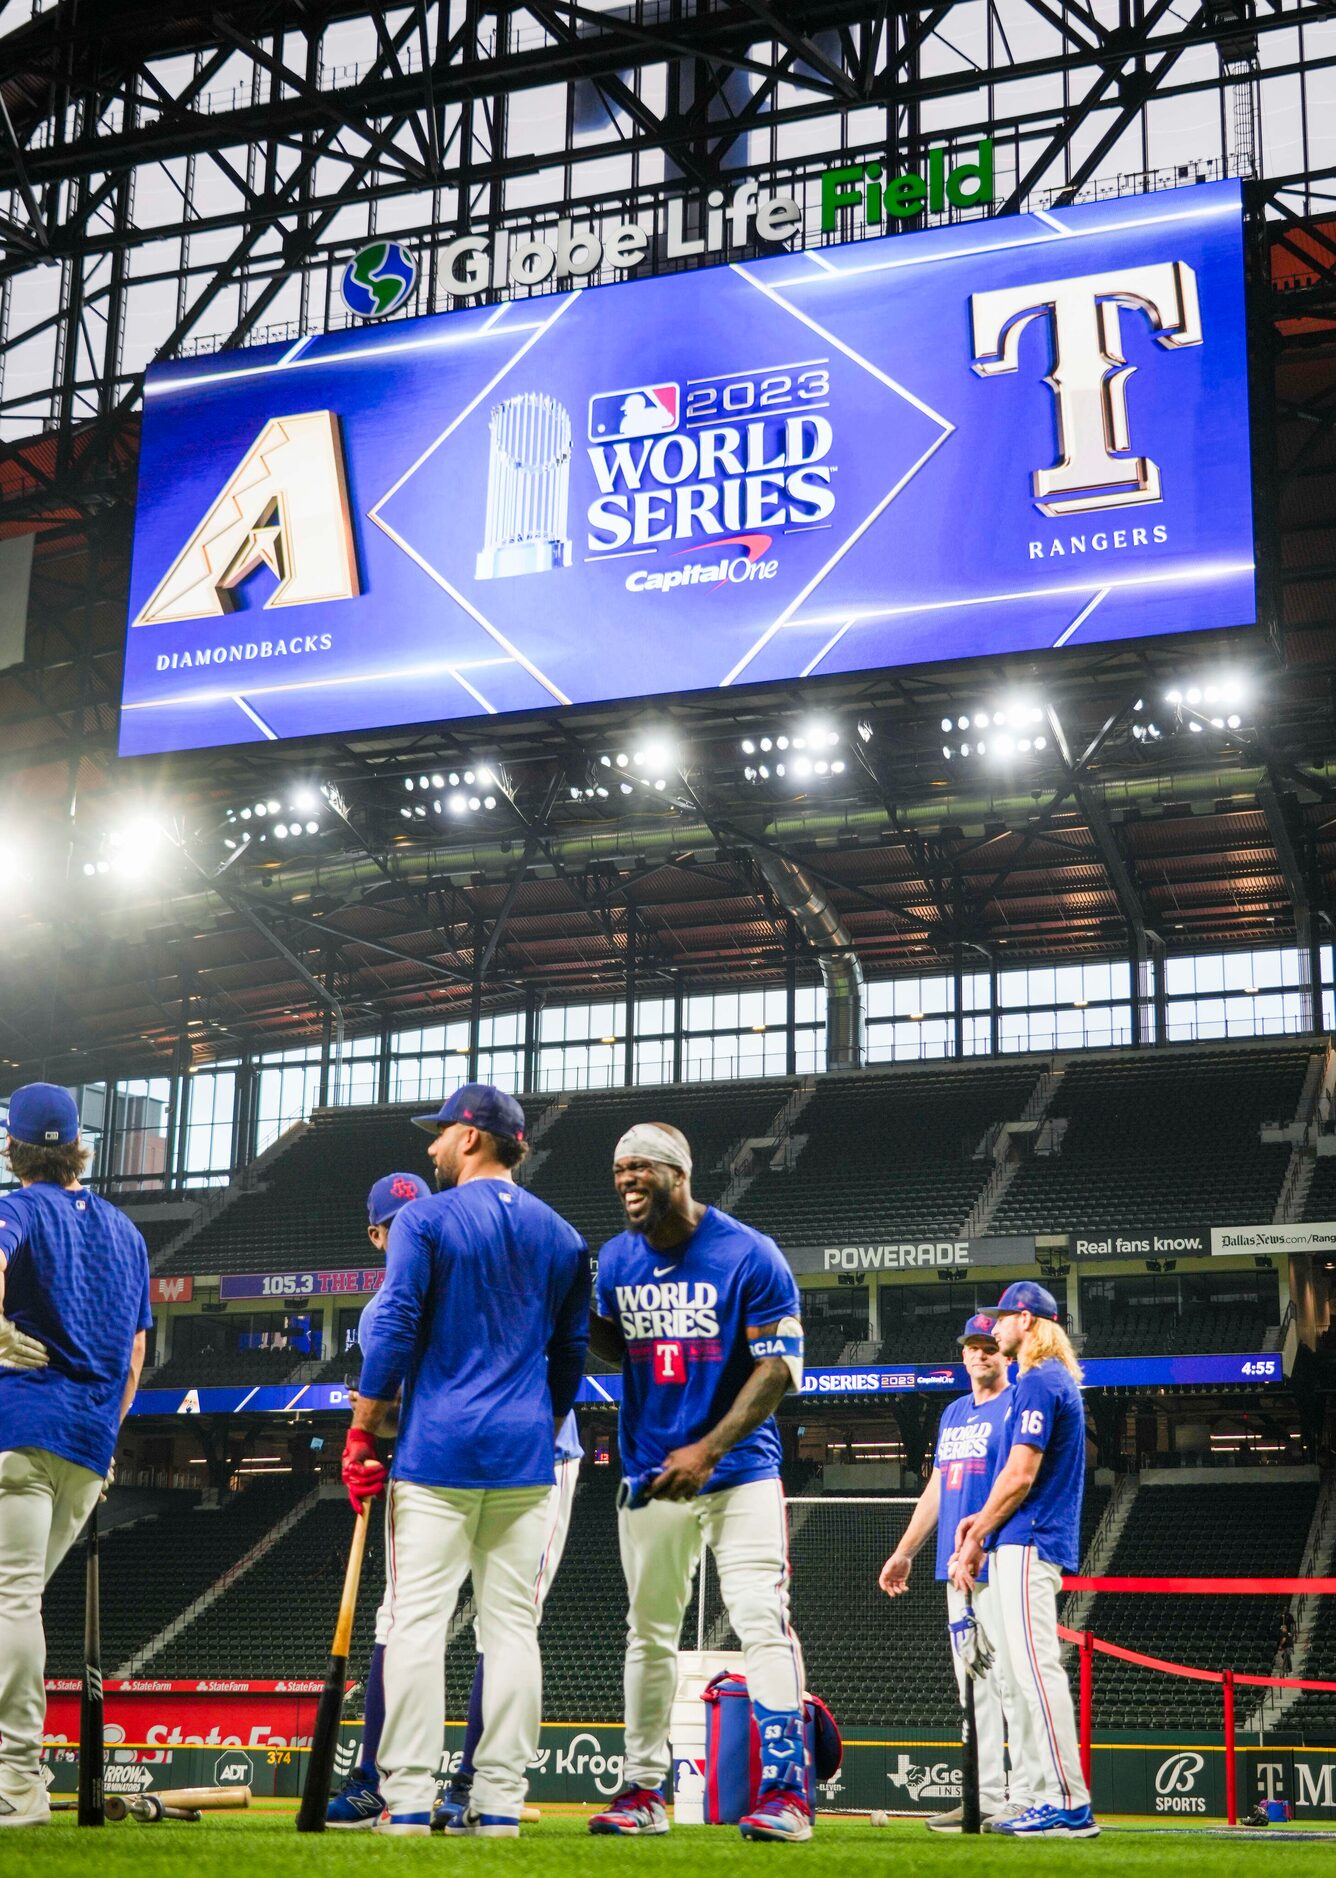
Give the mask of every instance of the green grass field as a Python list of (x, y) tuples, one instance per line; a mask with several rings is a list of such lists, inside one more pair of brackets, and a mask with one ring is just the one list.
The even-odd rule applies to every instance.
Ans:
[(835, 1878), (883, 1878), (895, 1866), (911, 1865), (915, 1878), (948, 1878), (963, 1871), (986, 1878), (1034, 1864), (1053, 1874), (1100, 1866), (1107, 1872), (1209, 1878), (1330, 1873), (1333, 1845), (1289, 1841), (1283, 1828), (1225, 1838), (1190, 1829), (1179, 1834), (1138, 1832), (1130, 1821), (1095, 1841), (1021, 1845), (986, 1836), (970, 1841), (937, 1838), (915, 1821), (875, 1830), (863, 1819), (824, 1819), (812, 1843), (796, 1847), (748, 1845), (726, 1828), (688, 1828), (639, 1845), (588, 1837), (583, 1816), (546, 1814), (541, 1823), (525, 1827), (520, 1841), (389, 1840), (364, 1832), (298, 1837), (290, 1811), (208, 1817), (200, 1824), (110, 1824), (96, 1834), (78, 1831), (70, 1815), (57, 1816), (47, 1828), (0, 1833), (0, 1861), (6, 1878), (47, 1878), (95, 1869), (104, 1878), (235, 1878), (261, 1872), (264, 1878), (346, 1878), (363, 1871), (422, 1870), (438, 1862), (480, 1864), (496, 1874), (568, 1875), (631, 1870), (661, 1878), (727, 1877), (772, 1861)]

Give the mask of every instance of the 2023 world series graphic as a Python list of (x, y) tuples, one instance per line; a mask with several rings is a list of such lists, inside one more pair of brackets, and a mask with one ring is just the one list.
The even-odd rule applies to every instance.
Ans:
[(121, 740), (126, 754), (525, 710), (1250, 623), (1255, 617), (1240, 188), (1224, 183), (791, 254), (612, 287), (580, 290), (162, 367), (150, 374), (145, 410)]

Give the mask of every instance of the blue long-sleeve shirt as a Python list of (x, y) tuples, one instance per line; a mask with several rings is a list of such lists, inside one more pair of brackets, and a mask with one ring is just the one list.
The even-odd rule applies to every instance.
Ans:
[(587, 1346), (590, 1276), (587, 1248), (576, 1230), (535, 1196), (508, 1181), (482, 1178), (410, 1204), (397, 1213), (390, 1232), (385, 1280), (365, 1335), (360, 1391), (376, 1400), (391, 1400), (402, 1385), (403, 1397), (393, 1475), (416, 1484), (460, 1488), (551, 1485), (554, 1475), (553, 1422), (569, 1414), (582, 1376)]

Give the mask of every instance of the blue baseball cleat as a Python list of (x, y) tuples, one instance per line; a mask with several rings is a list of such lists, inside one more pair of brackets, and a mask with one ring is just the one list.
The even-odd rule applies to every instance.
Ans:
[(336, 1829), (371, 1829), (384, 1809), (384, 1801), (376, 1785), (367, 1779), (360, 1770), (354, 1769), (338, 1792), (328, 1802), (326, 1816), (326, 1826)]
[(620, 1836), (656, 1835), (667, 1833), (670, 1829), (662, 1795), (657, 1789), (629, 1786), (616, 1796), (606, 1809), (589, 1820), (588, 1831), (595, 1835)]
[(461, 1827), (469, 1805), (472, 1783), (471, 1779), (463, 1780), (455, 1778), (433, 1809), (432, 1828), (434, 1832), (457, 1830)]
[(761, 1798), (753, 1811), (740, 1820), (739, 1829), (742, 1837), (750, 1840), (776, 1842), (800, 1842), (808, 1840), (813, 1836), (812, 1814), (805, 1801), (797, 1792), (776, 1789)]
[(1030, 1807), (1016, 1818), (995, 1820), (989, 1829), (995, 1834), (1025, 1838), (1092, 1838), (1099, 1835), (1100, 1829), (1089, 1806), (1063, 1810), (1046, 1804)]

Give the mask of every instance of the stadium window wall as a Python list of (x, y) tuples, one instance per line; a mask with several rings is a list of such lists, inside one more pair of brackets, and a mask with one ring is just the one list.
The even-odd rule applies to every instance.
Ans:
[[(1168, 958), (1164, 963), (1167, 1042), (1226, 1039), (1299, 1032), (1307, 1027), (1304, 986), (1309, 972), (1309, 959), (1296, 948), (1270, 948), (1262, 950)], [(1331, 947), (1324, 947), (1326, 974), (1330, 971)], [(1328, 991), (1323, 1000), (1329, 1023), (1331, 998)]]
[(188, 1187), (227, 1184), (233, 1163), (237, 1100), (238, 1066), (235, 1062), (198, 1069), (187, 1077), (185, 1091), (185, 1121), (181, 1167), (182, 1184)]
[(265, 1054), (257, 1058), (254, 1154), (262, 1154), (289, 1126), (308, 1117), (319, 1102), (322, 1079), (322, 1062), (320, 1046), (303, 1046), (293, 1049)]
[[(173, 1077), (127, 1078), (82, 1087), (95, 1181), (121, 1194), (220, 1183), (320, 1104), (438, 1103), (471, 1073), (521, 1092), (602, 1089), (635, 1086), (819, 1073), (825, 1069), (825, 1007), (822, 987), (796, 983), (759, 989), (638, 997), (628, 1052), (626, 999), (518, 1008), (482, 1016), (474, 1049), (468, 1019), (350, 1039), (336, 1070), (328, 1041), (265, 1054), (249, 1061), (200, 1065), (179, 1090)], [(869, 981), (865, 986), (865, 1061), (871, 1065), (955, 1057), (957, 1025), (962, 1056), (1126, 1046), (1132, 1042), (1130, 964), (1116, 960)], [(1209, 1041), (1299, 1032), (1303, 1028), (1307, 956), (1290, 947), (1158, 959), (1166, 1018), (1162, 1042)], [(1336, 1028), (1333, 945), (1317, 949), (1322, 1028)]]
[(448, 1089), (463, 1079), (461, 1072), (470, 1053), (470, 1024), (462, 1022), (397, 1032), (390, 1038), (389, 1099), (393, 1102), (441, 1102)]

